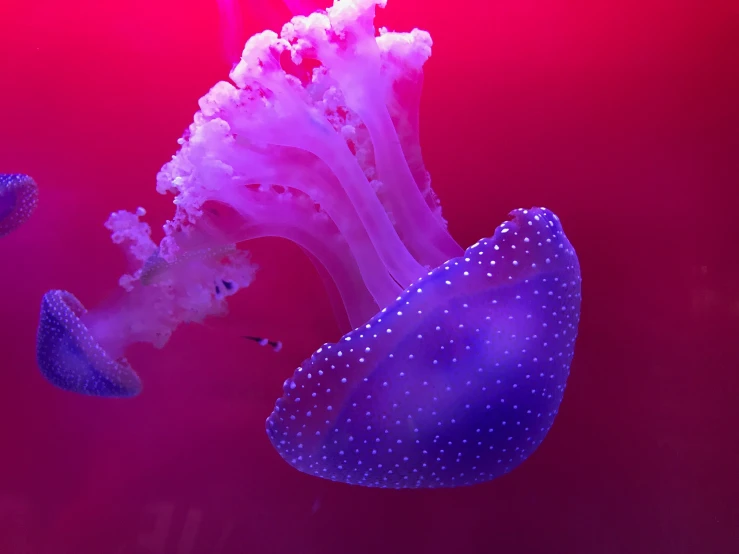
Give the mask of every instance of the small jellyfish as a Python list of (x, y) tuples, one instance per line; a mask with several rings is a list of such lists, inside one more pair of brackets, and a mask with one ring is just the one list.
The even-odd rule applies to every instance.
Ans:
[(297, 470), (326, 479), (371, 487), (406, 488), (454, 487), (486, 482), (515, 468), (537, 448), (552, 425), (562, 399), (574, 351), (580, 312), (581, 279), (577, 257), (556, 215), (543, 207), (516, 211), (492, 235), (464, 250), (449, 234), (420, 152), (418, 115), (424, 64), (431, 52), (431, 37), (423, 30), (401, 33), (374, 29), (374, 10), (386, 0), (336, 0), (329, 10), (291, 19), (278, 34), (268, 30), (249, 39), (229, 82), (218, 82), (199, 102), (200, 109), (180, 143), (180, 149), (158, 174), (157, 191), (175, 194), (175, 224), (190, 225), (211, 237), (227, 237), (222, 244), (266, 236), (283, 237), (301, 246), (326, 283), (339, 321), (349, 331), (336, 343), (323, 345), (288, 378), (265, 427), (278, 453)]
[(111, 355), (101, 343), (106, 341), (94, 336), (93, 331), (85, 323), (84, 319), (88, 312), (74, 295), (66, 291), (52, 290), (46, 293), (42, 299), (40, 319), (37, 337), (37, 362), (42, 374), (48, 381), (62, 389), (88, 395), (107, 397), (128, 397), (137, 395), (141, 389), (141, 380), (124, 357)]
[(0, 174), (0, 237), (5, 236), (27, 221), (37, 206), (38, 200), (38, 188), (34, 179), (27, 175), (21, 174)]

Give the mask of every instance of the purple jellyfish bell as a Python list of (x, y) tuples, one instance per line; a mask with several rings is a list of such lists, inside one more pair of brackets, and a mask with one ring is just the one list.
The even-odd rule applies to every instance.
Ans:
[(580, 310), (581, 281), (578, 260), (556, 216), (547, 209), (512, 211), (513, 219), (499, 226), (494, 236), (469, 247), (464, 255), (446, 262), (417, 281), (365, 325), (345, 335), (338, 343), (323, 345), (285, 382), (284, 391), (267, 423), (267, 432), (275, 447), (292, 466), (307, 473), (352, 484), (393, 488), (452, 487), (485, 482), (510, 471), (522, 462), (539, 446), (552, 424), (563, 395), (573, 355)]
[(27, 175), (21, 174), (0, 174), (0, 237), (7, 235), (24, 223), (31, 215), (37, 206), (38, 198), (38, 188), (34, 179)]
[(45, 294), (42, 300), (40, 319), (37, 336), (37, 362), (42, 374), (48, 381), (62, 389), (88, 395), (107, 397), (130, 397), (139, 393), (142, 385), (138, 376), (124, 358), (114, 359), (101, 345), (81, 319), (88, 312), (74, 295), (66, 291), (52, 290)]
[(292, 466), (308, 474), (346, 483), (391, 488), (452, 487), (488, 481), (516, 467), (540, 444), (553, 421), (563, 394), (575, 344), (580, 306), (580, 276), (577, 258), (555, 214), (543, 208), (516, 211), (493, 235), (465, 250), (449, 235), (420, 152), (418, 115), (424, 64), (431, 52), (431, 36), (422, 30), (400, 33), (374, 29), (375, 8), (386, 0), (337, 0), (325, 11), (295, 17), (277, 34), (268, 30), (249, 39), (229, 82), (218, 82), (199, 102), (200, 108), (171, 161), (162, 168), (157, 180), (158, 191), (175, 195), (174, 227), (193, 227), (219, 245), (264, 236), (280, 236), (299, 244), (325, 279), (340, 321), (351, 331), (336, 344), (325, 344), (288, 379), (265, 428), (278, 453)]

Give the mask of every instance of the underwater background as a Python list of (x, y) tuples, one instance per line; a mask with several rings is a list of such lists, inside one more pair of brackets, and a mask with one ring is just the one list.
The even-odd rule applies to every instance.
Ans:
[[(510, 474), (474, 487), (411, 491), (375, 490), (312, 478), (286, 465), (267, 439), (264, 423), (286, 378), (321, 344), (341, 337), (318, 273), (298, 248), (281, 239), (258, 239), (247, 245), (259, 270), (253, 284), (229, 300), (229, 316), (180, 327), (163, 350), (135, 344), (127, 356), (147, 384), (141, 396), (126, 400), (91, 398), (56, 390), (41, 377), (34, 357), (40, 298), (50, 288), (71, 289), (89, 307), (105, 301), (128, 266), (103, 225), (111, 211), (146, 206), (155, 235), (172, 212), (171, 197), (156, 194), (155, 175), (177, 150), (177, 140), (192, 120), (199, 98), (231, 69), (234, 44), (265, 28), (277, 29), (291, 16), (287, 5), (276, 0), (242, 1), (242, 26), (223, 22), (223, 4), (210, 0), (11, 2), (0, 5), (0, 172), (31, 174), (39, 185), (39, 206), (27, 223), (0, 241), (0, 336), (4, 382), (0, 396), (0, 554), (150, 554), (475, 552), (572, 554), (739, 552), (739, 440), (736, 398), (739, 392), (739, 227), (736, 222), (739, 176), (739, 14), (736, 2), (486, 1), (455, 3), (391, 0), (376, 21), (394, 30), (426, 29), (435, 40), (421, 100), (421, 147), (452, 236), (465, 247), (490, 234), (513, 208), (541, 205), (555, 210), (578, 253), (583, 276), (582, 316), (571, 375), (555, 425), (534, 455)], [(280, 353), (239, 338), (246, 333), (283, 341)]]

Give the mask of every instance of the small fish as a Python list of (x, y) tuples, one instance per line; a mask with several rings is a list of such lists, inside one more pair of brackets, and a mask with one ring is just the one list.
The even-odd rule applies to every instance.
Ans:
[(251, 336), (242, 336), (242, 338), (250, 340), (257, 342), (261, 346), (268, 346), (272, 347), (275, 352), (279, 352), (282, 348), (283, 344), (281, 341), (273, 341), (266, 338)]

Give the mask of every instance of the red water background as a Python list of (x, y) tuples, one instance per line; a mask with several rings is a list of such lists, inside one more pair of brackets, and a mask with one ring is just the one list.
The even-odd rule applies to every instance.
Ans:
[[(545, 205), (558, 213), (580, 257), (584, 281), (583, 314), (574, 365), (560, 414), (547, 440), (529, 461), (509, 475), (480, 487), (441, 491), (384, 491), (350, 487), (301, 475), (284, 463), (268, 442), (263, 425), (284, 380), (311, 350), (339, 335), (317, 275), (298, 249), (277, 239), (256, 241), (250, 247), (261, 271), (253, 287), (234, 298), (230, 317), (215, 328), (182, 327), (163, 351), (134, 347), (129, 357), (145, 381), (144, 394), (127, 402), (85, 398), (55, 390), (39, 376), (33, 356), (40, 295), (49, 288), (70, 289), (90, 308), (110, 295), (126, 265), (101, 224), (112, 209), (147, 207), (155, 228), (173, 211), (169, 199), (154, 192), (155, 172), (176, 151), (176, 141), (196, 110), (196, 100), (227, 73), (215, 0), (38, 1), (3, 0), (0, 13), (0, 171), (30, 173), (41, 186), (40, 207), (25, 227), (0, 242), (0, 552), (58, 554), (406, 553), (490, 552), (498, 554), (739, 553), (739, 235), (737, 219), (739, 172), (739, 9), (736, 2), (689, 1), (469, 0), (462, 2), (391, 0), (379, 22), (398, 30), (427, 28), (435, 40), (422, 103), (422, 147), (453, 235), (465, 246), (492, 232), (512, 208)], [(265, 0), (244, 6), (248, 34), (286, 15), (280, 6)], [(277, 355), (237, 337), (243, 331), (283, 339), (286, 349)]]

